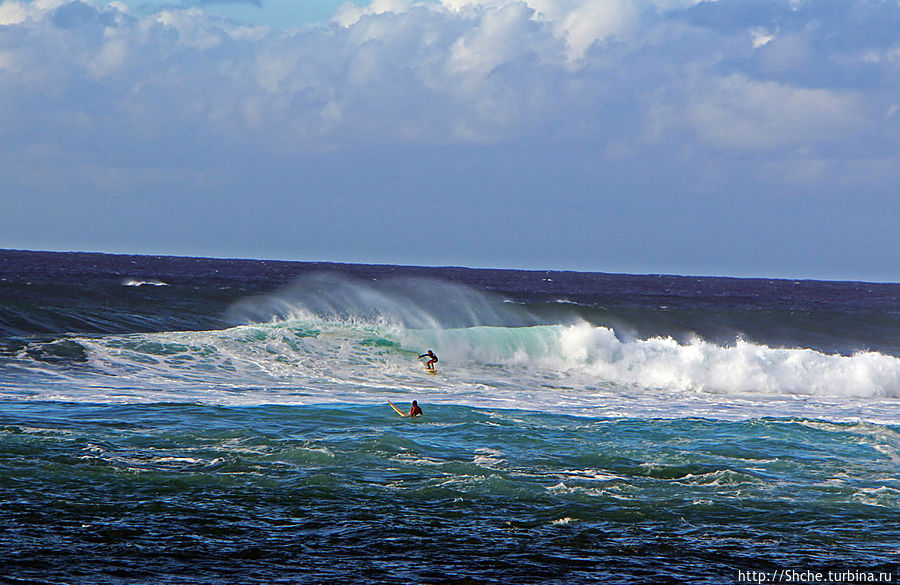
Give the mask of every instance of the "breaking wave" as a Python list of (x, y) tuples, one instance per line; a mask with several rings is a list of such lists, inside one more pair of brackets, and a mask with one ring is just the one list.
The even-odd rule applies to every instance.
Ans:
[[(684, 339), (666, 335), (637, 335), (631, 330), (586, 321), (578, 312), (543, 314), (532, 305), (511, 303), (503, 296), (441, 281), (418, 279), (353, 280), (329, 274), (304, 279), (279, 292), (241, 300), (228, 311), (228, 329), (77, 336), (31, 342), (16, 349), (16, 366), (36, 373), (36, 394), (57, 399), (72, 399), (70, 379), (78, 378), (86, 401), (101, 391), (104, 400), (135, 395), (138, 400), (187, 400), (218, 403), (370, 402), (422, 392), (433, 401), (550, 410), (573, 405), (586, 409), (634, 399), (650, 405), (663, 415), (672, 395), (685, 406), (698, 399), (713, 404), (727, 396), (758, 402), (778, 398), (821, 398), (850, 405), (856, 400), (900, 399), (900, 358), (873, 350), (840, 355), (806, 347), (775, 346), (737, 337), (724, 344), (695, 335)], [(431, 348), (439, 355), (440, 376), (425, 376), (416, 356)], [(62, 379), (60, 391), (46, 380), (55, 376)]]

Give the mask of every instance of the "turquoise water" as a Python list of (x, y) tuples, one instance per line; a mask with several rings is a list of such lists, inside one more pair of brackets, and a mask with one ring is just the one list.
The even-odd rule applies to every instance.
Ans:
[(897, 426), (794, 419), (759, 419), (731, 422), (687, 418), (671, 420), (603, 419), (428, 404), (423, 419), (402, 419), (385, 405), (330, 407), (213, 407), (195, 404), (105, 405), (18, 402), (2, 404), (0, 423), (0, 496), (4, 529), (0, 559), (11, 577), (65, 582), (122, 583), (152, 578), (158, 582), (232, 582), (236, 570), (242, 582), (511, 582), (646, 582), (648, 578), (717, 583), (733, 581), (738, 570), (819, 569), (894, 570), (898, 552), (896, 520), (900, 511), (900, 430)]

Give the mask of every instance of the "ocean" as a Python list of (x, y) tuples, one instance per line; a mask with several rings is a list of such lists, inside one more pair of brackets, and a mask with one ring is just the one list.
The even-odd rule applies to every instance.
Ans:
[[(0, 582), (62, 584), (446, 583), (471, 584), (897, 582), (900, 562), (900, 285), (890, 284), (359, 265), (11, 251), (0, 252)], [(439, 357), (437, 375), (428, 375), (418, 356), (431, 348)], [(386, 402), (407, 410), (414, 399), (423, 407), (423, 417), (401, 418)]]

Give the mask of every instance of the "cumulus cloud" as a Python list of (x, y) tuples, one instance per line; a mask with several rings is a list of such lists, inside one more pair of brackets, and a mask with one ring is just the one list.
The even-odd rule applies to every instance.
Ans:
[[(311, 150), (365, 143), (487, 143), (531, 137), (596, 141), (598, 149), (627, 140), (670, 140), (691, 130), (696, 141), (717, 148), (759, 151), (793, 144), (811, 148), (840, 139), (845, 131), (857, 136), (885, 120), (894, 102), (897, 45), (841, 33), (847, 40), (832, 47), (834, 32), (821, 23), (835, 16), (804, 5), (805, 21), (786, 3), (759, 4), (741, 27), (741, 13), (711, 14), (707, 3), (624, 0), (444, 0), (438, 3), (403, 0), (376, 0), (364, 8), (346, 3), (330, 23), (293, 30), (250, 27), (205, 14), (196, 8), (135, 16), (121, 3), (101, 6), (79, 1), (45, 0), (29, 3), (7, 0), (0, 5), (0, 70), (5, 116), (30, 127), (35, 141), (46, 134), (48, 123), (80, 128), (86, 140), (96, 140), (96, 132), (113, 132), (125, 140), (159, 139), (161, 118), (198, 137), (280, 150)], [(856, 89), (847, 79), (861, 63), (870, 68), (870, 87)], [(856, 21), (865, 23), (869, 3), (852, 4)]]
[[(306, 152), (375, 144), (492, 144), (523, 140), (578, 144), (595, 152), (637, 153), (656, 145), (784, 155), (784, 148), (831, 148), (845, 136), (873, 140), (890, 135), (877, 129), (887, 121), (894, 125), (898, 44), (886, 38), (871, 41), (821, 23), (837, 19), (829, 10), (800, 17), (794, 8), (778, 2), (747, 12), (735, 11), (736, 3), (648, 2), (637, 0), (444, 0), (438, 3), (403, 0), (376, 0), (364, 8), (346, 3), (329, 23), (293, 30), (250, 27), (190, 9), (135, 15), (120, 3), (101, 6), (75, 0), (39, 0), (30, 4), (8, 0), (0, 5), (0, 84), (6, 148), (120, 151), (125, 143), (151, 153), (224, 146), (275, 153)], [(868, 78), (852, 83), (861, 64), (869, 69)], [(848, 39), (831, 46), (837, 32)], [(895, 137), (881, 147), (896, 148)]]

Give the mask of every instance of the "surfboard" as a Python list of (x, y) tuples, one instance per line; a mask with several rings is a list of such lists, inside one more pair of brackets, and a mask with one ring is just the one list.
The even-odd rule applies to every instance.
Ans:
[(388, 404), (400, 415), (404, 417), (408, 417), (409, 415), (399, 410), (394, 404), (389, 401), (388, 400)]
[(435, 369), (426, 369), (426, 372), (429, 374), (433, 374), (431, 375), (437, 374), (437, 370)]

